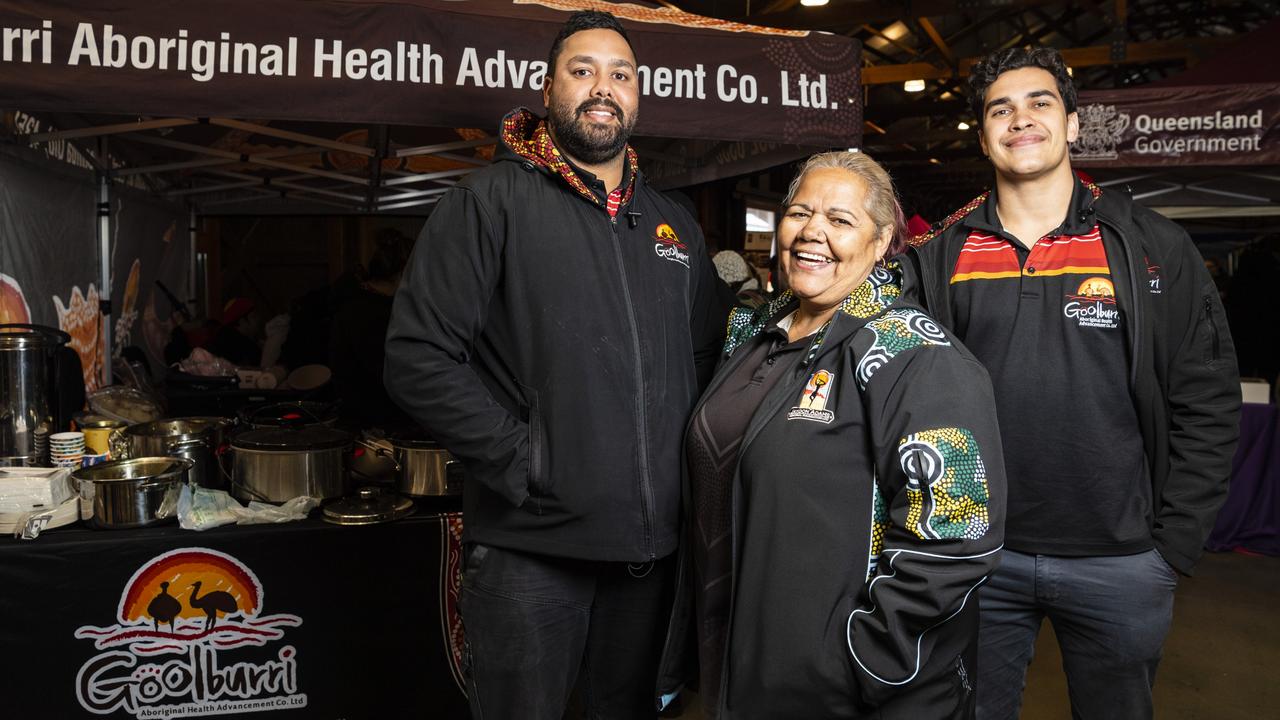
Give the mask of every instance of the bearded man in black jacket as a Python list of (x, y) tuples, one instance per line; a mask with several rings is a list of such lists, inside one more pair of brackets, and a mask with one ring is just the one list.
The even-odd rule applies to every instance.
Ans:
[(1191, 239), (1180, 227), (1120, 193), (1082, 181), (1071, 169), (1069, 148), (1079, 132), (1075, 88), (1056, 50), (1013, 48), (986, 57), (971, 70), (970, 89), (982, 147), (995, 169), (995, 187), (949, 217), (940, 228), (912, 241), (925, 307), (959, 336), (989, 371), (995, 390), (1008, 481), (1005, 550), (1001, 564), (981, 591), (977, 700), (979, 720), (1017, 719), (1027, 667), (1041, 622), (1050, 619), (1062, 650), (1074, 718), (1132, 720), (1152, 717), (1151, 688), (1170, 621), (1178, 573), (1190, 574), (1225, 496), (1237, 434), (1240, 393), (1234, 352), (1217, 291)]
[(714, 273), (699, 229), (687, 212), (648, 185), (627, 142), (638, 112), (637, 64), (624, 28), (608, 13), (585, 12), (572, 15), (552, 45), (543, 96), (549, 114), (545, 120), (522, 108), (506, 116), (494, 164), (467, 177), (441, 199), (421, 233), (395, 301), (387, 338), (385, 382), (392, 398), (466, 466), (468, 477), (464, 492), (464, 574), (460, 608), (466, 627), (472, 717), (560, 720), (576, 681), (590, 718), (652, 718), (657, 661), (669, 616), (679, 513), (682, 435), (688, 412), (712, 369), (722, 340), (727, 310), (716, 299)]

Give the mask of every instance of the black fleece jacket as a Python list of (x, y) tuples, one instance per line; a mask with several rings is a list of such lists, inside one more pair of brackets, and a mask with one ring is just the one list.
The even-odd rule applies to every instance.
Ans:
[[(1152, 540), (1161, 554), (1177, 571), (1190, 575), (1225, 497), (1238, 433), (1240, 390), (1234, 349), (1217, 290), (1189, 236), (1181, 227), (1118, 192), (1104, 190), (1091, 207), (1100, 225), (1118, 300), (1132, 311), (1128, 326), (1130, 400), (1137, 410), (1152, 486), (1153, 503)], [(949, 281), (969, 229), (962, 215), (928, 241), (910, 250), (907, 257), (921, 279), (918, 296), (912, 297), (949, 328), (953, 316)]]
[(517, 154), (504, 141), (491, 166), (473, 173), (443, 196), (422, 231), (397, 294), (387, 337), (385, 382), (392, 398), (464, 464), (469, 476), (464, 490), (465, 540), (561, 557), (636, 562), (666, 556), (676, 548), (680, 491), (682, 430), (700, 389), (699, 378), (709, 378), (723, 336), (725, 312), (715, 298), (712, 266), (694, 219), (637, 175), (632, 200), (612, 219), (605, 208), (571, 189), (562, 177)]

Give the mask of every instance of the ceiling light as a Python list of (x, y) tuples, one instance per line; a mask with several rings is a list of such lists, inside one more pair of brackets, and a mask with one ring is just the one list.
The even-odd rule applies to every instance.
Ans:
[(800, 4), (803, 6), (807, 6), (811, 7), (818, 6), (822, 6), (827, 4), (829, 0), (800, 0)]
[(907, 92), (922, 92), (925, 88), (925, 81), (922, 79), (912, 79), (904, 82), (903, 86), (903, 90)]
[(964, 121), (960, 121), (957, 125), (957, 129), (961, 131), (965, 131), (970, 129), (970, 125)]
[(1068, 75), (1073, 77), (1074, 73), (1073, 72), (1073, 68), (1069, 66), (1068, 65), (1067, 70)]
[(937, 165), (942, 165), (941, 161), (937, 158), (931, 158), (933, 157), (929, 158), (929, 163)]

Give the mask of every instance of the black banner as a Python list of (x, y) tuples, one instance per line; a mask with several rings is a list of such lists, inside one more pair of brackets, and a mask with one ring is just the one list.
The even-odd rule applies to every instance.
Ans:
[(550, 41), (571, 11), (591, 6), (611, 10), (624, 21), (636, 50), (642, 98), (637, 133), (650, 136), (779, 142), (818, 146), (856, 147), (861, 136), (860, 44), (847, 37), (748, 26), (694, 16), (671, 9), (580, 0), (407, 0), (398, 4), (368, 0), (214, 0), (200, 3), (145, 0), (0, 0), (0, 106), (65, 111), (493, 128), (504, 112), (520, 104), (539, 109)]

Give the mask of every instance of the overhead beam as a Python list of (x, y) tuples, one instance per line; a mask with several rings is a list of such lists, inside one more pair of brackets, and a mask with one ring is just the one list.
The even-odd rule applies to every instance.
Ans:
[(71, 130), (61, 130), (43, 133), (39, 133), (22, 136), (30, 143), (41, 143), (54, 140), (63, 140), (90, 137), (97, 137), (117, 134), (130, 133), (153, 129), (168, 128), (196, 124), (198, 120), (181, 118), (152, 120), (96, 126)]
[(255, 134), (289, 140), (323, 147), (366, 157), (371, 157), (374, 153), (374, 149), (366, 146), (351, 144), (311, 135), (283, 130), (260, 124), (225, 118), (210, 118), (208, 122), (212, 125), (246, 131)]
[[(1113, 49), (1110, 45), (1063, 49), (1059, 50), (1065, 62), (1071, 67), (1134, 64), (1183, 59), (1194, 59), (1230, 44), (1239, 38), (1233, 36), (1152, 41), (1126, 44), (1124, 58), (1117, 60), (1112, 57)], [(862, 84), (867, 85), (899, 83), (912, 79), (938, 80), (950, 78), (957, 74), (947, 67), (939, 67), (930, 63), (904, 63), (864, 67), (861, 71)], [(957, 68), (959, 77), (967, 76), (972, 65), (977, 62), (979, 58), (964, 58), (959, 61)]]
[(949, 64), (954, 65), (956, 61), (956, 57), (940, 34), (932, 23), (927, 17), (922, 16), (917, 19), (918, 24)]

